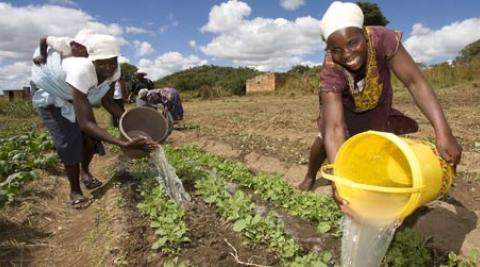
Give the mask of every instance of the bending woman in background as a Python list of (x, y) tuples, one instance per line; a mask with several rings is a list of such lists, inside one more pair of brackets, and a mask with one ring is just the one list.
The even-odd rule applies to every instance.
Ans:
[(113, 36), (98, 34), (92, 34), (84, 43), (88, 53), (88, 57), (62, 57), (60, 53), (52, 48), (48, 50), (48, 59), (44, 65), (33, 65), (31, 79), (38, 89), (33, 95), (33, 104), (37, 109), (54, 142), (58, 155), (63, 163), (70, 185), (70, 197), (72, 206), (76, 208), (86, 208), (92, 203), (83, 195), (80, 185), (80, 171), (82, 172), (83, 182), (89, 189), (100, 186), (101, 182), (94, 178), (89, 171), (89, 165), (95, 153), (104, 154), (103, 141), (125, 148), (133, 148), (151, 150), (156, 149), (157, 143), (140, 138), (129, 141), (119, 140), (97, 125), (91, 105), (100, 102), (114, 117), (121, 117), (122, 111), (113, 100), (113, 82), (120, 78), (120, 69), (118, 65), (119, 48), (117, 40)]
[(136, 106), (141, 106), (150, 107), (161, 111), (168, 121), (169, 127), (169, 133), (173, 130), (173, 126), (175, 122), (183, 119), (184, 112), (179, 93), (175, 89), (170, 87), (171, 88), (162, 88), (150, 90), (144, 88), (139, 91), (136, 101)]
[(169, 88), (164, 88), (154, 89), (147, 92), (145, 96), (147, 102), (151, 104), (159, 104), (161, 103), (164, 107), (170, 114), (173, 120), (176, 121), (183, 120), (183, 116), (184, 112), (182, 103), (178, 91), (171, 87), (167, 87)]
[[(318, 122), (321, 134), (315, 139), (311, 149), (308, 171), (304, 180), (298, 187), (303, 190), (313, 189), (316, 174), (325, 158), (333, 163), (339, 148), (348, 137), (369, 130), (373, 130), (403, 134), (415, 132), (419, 129), (415, 121), (392, 108), (393, 94), (390, 75), (392, 71), (407, 88), (420, 109), (435, 129), (436, 146), (442, 158), (455, 167), (461, 159), (461, 148), (454, 137), (436, 96), (431, 87), (400, 41), (401, 33), (379, 26), (363, 26), (364, 15), (358, 5), (351, 3), (333, 2), (324, 15), (321, 22), (321, 34), (327, 45), (323, 67), (320, 74), (321, 82), (320, 92), (321, 112)], [(349, 210), (346, 202), (335, 193), (335, 197), (342, 210), (348, 214)]]

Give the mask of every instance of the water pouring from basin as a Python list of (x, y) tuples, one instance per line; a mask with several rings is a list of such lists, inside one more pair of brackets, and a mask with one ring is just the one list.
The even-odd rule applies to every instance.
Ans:
[[(140, 137), (149, 139), (159, 143), (163, 142), (168, 136), (170, 132), (167, 120), (162, 113), (158, 112), (154, 109), (146, 107), (138, 107), (128, 111), (122, 115), (119, 124), (122, 138), (129, 140)], [(136, 149), (128, 149), (123, 152), (131, 158), (139, 158), (144, 157), (150, 154), (150, 161), (157, 171), (157, 175), (155, 179), (165, 194), (178, 204), (190, 201), (191, 197), (185, 190), (181, 181), (177, 175), (174, 168), (167, 161), (163, 148), (160, 145), (156, 150), (151, 153), (147, 151)]]
[[(120, 119), (119, 123), (119, 127), (122, 138), (127, 140), (131, 140), (137, 137), (146, 137), (158, 143), (162, 143), (169, 135), (167, 119), (159, 112), (151, 108), (145, 107), (137, 107), (125, 112)], [(146, 151), (137, 149), (124, 150), (124, 153), (131, 158), (138, 158), (146, 156), (150, 153)]]

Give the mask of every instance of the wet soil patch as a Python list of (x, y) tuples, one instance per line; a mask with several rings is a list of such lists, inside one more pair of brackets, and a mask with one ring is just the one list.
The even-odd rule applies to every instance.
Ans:
[(135, 206), (141, 198), (135, 178), (126, 173), (122, 173), (117, 178), (122, 184), (123, 208), (126, 221), (120, 224), (126, 234), (121, 246), (117, 251), (112, 251), (117, 257), (123, 255), (130, 266), (161, 266), (167, 258), (177, 257), (183, 260), (187, 260), (195, 266), (246, 266), (237, 262), (230, 253), (234, 253), (233, 246), (240, 261), (270, 266), (278, 266), (278, 261), (275, 256), (267, 251), (267, 246), (259, 245), (253, 248), (244, 245), (240, 236), (233, 231), (230, 224), (221, 218), (212, 207), (208, 206), (201, 198), (195, 195), (193, 184), (188, 181), (184, 183), (184, 187), (192, 197), (192, 201), (184, 206), (186, 213), (185, 221), (188, 229), (187, 235), (190, 241), (181, 248), (178, 255), (164, 255), (151, 250), (151, 246), (156, 239), (154, 232), (150, 227), (150, 219), (143, 215)]
[(234, 250), (227, 243), (227, 242), (236, 249), (238, 257), (240, 261), (253, 263), (261, 265), (277, 266), (278, 262), (274, 255), (267, 252), (267, 247), (263, 245), (259, 245), (254, 248), (248, 247), (242, 244), (242, 240), (240, 236), (233, 232), (230, 224), (225, 221), (210, 207), (197, 196), (192, 196), (192, 205), (187, 206), (187, 215), (186, 222), (189, 230), (187, 235), (191, 240), (181, 251), (180, 257), (184, 259), (188, 259), (196, 266), (246, 266), (237, 262), (230, 253), (234, 253)]
[(113, 232), (117, 237), (114, 245), (110, 252), (117, 261), (123, 261), (130, 266), (160, 266), (159, 262), (163, 259), (160, 254), (153, 253), (151, 246), (155, 239), (154, 231), (150, 227), (150, 219), (143, 214), (136, 206), (141, 197), (138, 188), (138, 181), (126, 171), (120, 171), (115, 175), (115, 180), (121, 184), (121, 188), (117, 197), (117, 205), (120, 209), (117, 213), (118, 217), (114, 219), (112, 224)]
[[(256, 194), (252, 194), (252, 201), (257, 205), (256, 212), (263, 216), (273, 210), (279, 215), (279, 219), (284, 223), (286, 234), (297, 242), (305, 252), (319, 252), (328, 251), (332, 252), (335, 261), (339, 262), (340, 258), (341, 240), (340, 238), (336, 238), (329, 233), (325, 234), (322, 234), (317, 231), (317, 223), (312, 222), (301, 218), (290, 215), (285, 209), (276, 206), (264, 201)], [(247, 193), (252, 193), (247, 191)]]

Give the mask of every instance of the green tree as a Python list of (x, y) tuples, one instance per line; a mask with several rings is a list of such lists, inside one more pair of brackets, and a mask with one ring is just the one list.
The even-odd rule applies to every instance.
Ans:
[(455, 62), (458, 63), (469, 63), (474, 59), (480, 59), (480, 39), (470, 44), (469, 44), (462, 49), (459, 53), (459, 55), (455, 58)]
[(164, 77), (155, 82), (156, 86), (159, 87), (171, 86), (180, 91), (195, 91), (206, 87), (215, 88), (220, 90), (224, 93), (221, 95), (241, 95), (245, 94), (246, 88), (246, 80), (262, 73), (260, 71), (248, 68), (242, 68), (222, 67), (211, 65), (204, 65), (177, 72), (173, 74)]
[(303, 65), (295, 65), (297, 66), (293, 66), (287, 73), (289, 74), (296, 73), (303, 74), (307, 72), (311, 69), (309, 66)]
[(283, 95), (290, 95), (288, 96), (298, 95), (311, 94), (318, 91), (319, 87), (319, 75), (321, 66), (317, 66), (295, 65), (283, 75), (283, 81), (277, 90), (276, 94)]
[(384, 16), (379, 7), (376, 3), (366, 2), (360, 1), (356, 3), (359, 5), (362, 10), (364, 14), (364, 24), (365, 26), (374, 25), (386, 26), (389, 22), (389, 20)]
[(130, 91), (135, 72), (139, 69), (137, 67), (128, 63), (121, 63), (120, 65), (123, 79), (124, 79), (127, 90), (128, 90), (129, 93)]

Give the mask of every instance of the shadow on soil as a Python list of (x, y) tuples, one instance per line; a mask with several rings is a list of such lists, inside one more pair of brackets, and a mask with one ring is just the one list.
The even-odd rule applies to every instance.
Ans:
[(419, 209), (405, 220), (402, 227), (410, 227), (425, 236), (432, 236), (433, 247), (439, 250), (443, 253), (447, 253), (452, 251), (458, 254), (467, 235), (476, 228), (478, 217), (475, 212), (466, 208), (461, 202), (450, 196), (446, 196), (439, 200), (431, 203), (424, 207)]
[(28, 225), (28, 220), (21, 224), (2, 220), (0, 223), (0, 266), (24, 266), (30, 262), (31, 256), (31, 252), (43, 244), (37, 242), (37, 240), (49, 237), (51, 233), (40, 231), (34, 227)]

